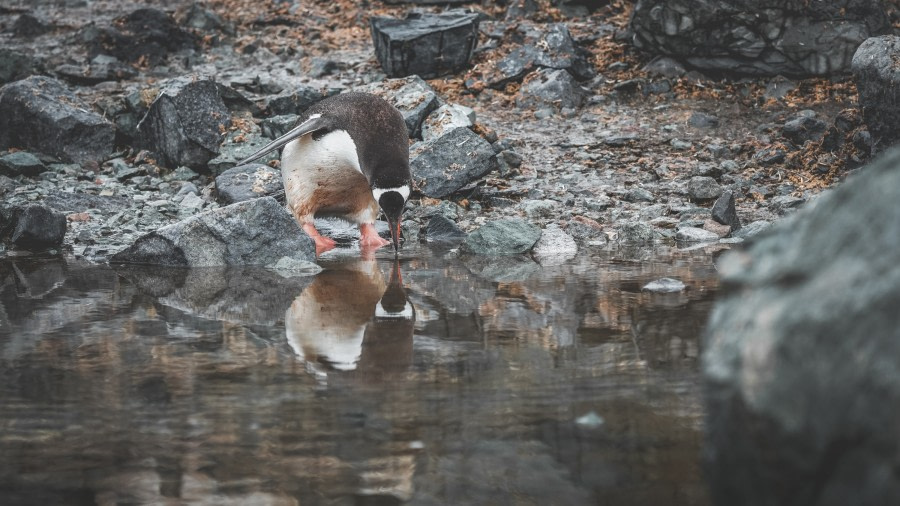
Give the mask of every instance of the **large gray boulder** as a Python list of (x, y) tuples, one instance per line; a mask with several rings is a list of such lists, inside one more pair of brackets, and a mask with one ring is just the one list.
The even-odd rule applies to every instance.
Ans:
[(867, 39), (858, 49), (853, 58), (852, 70), (859, 94), (859, 104), (863, 115), (863, 119), (873, 136), (884, 145), (891, 145), (900, 140), (900, 67), (897, 63), (900, 59), (900, 37), (889, 35)]
[(557, 110), (566, 109), (576, 109), (581, 106), (586, 94), (567, 70), (541, 68), (528, 75), (522, 85), (516, 98), (516, 106), (523, 108), (535, 108), (550, 107)]
[(33, 76), (23, 80), (12, 82), (0, 88), (0, 149), (18, 147), (55, 156), (66, 162), (80, 163), (104, 161), (114, 151), (115, 126), (94, 111), (61, 82), (51, 78), (40, 76)]
[(466, 68), (473, 53), (478, 40), (479, 14), (459, 10), (437, 14), (410, 12), (405, 19), (382, 17), (371, 17), (370, 24), (376, 57), (387, 75), (391, 77), (401, 77), (412, 75), (429, 78), (460, 71)]
[(541, 237), (542, 233), (540, 228), (519, 218), (509, 218), (489, 222), (474, 231), (467, 236), (465, 242), (466, 251), (479, 255), (495, 256), (516, 255), (526, 253), (532, 249)]
[(865, 505), (900, 504), (900, 435), (895, 428), (900, 416), (900, 317), (900, 238), (893, 225), (900, 221), (900, 151), (894, 149), (843, 184), (756, 239), (746, 251), (727, 253), (719, 261), (723, 292), (714, 309), (706, 333), (702, 367), (708, 389), (707, 452), (714, 503), (722, 505)]
[(846, 0), (824, 1), (790, 0), (778, 2), (759, 0), (724, 0), (712, 2), (704, 0), (639, 0), (635, 6), (631, 23), (635, 45), (650, 52), (671, 56), (699, 69), (758, 75), (790, 75), (794, 76), (825, 75), (848, 71), (855, 50), (868, 37), (889, 32), (891, 27), (880, 0)]
[(110, 261), (115, 264), (130, 263), (190, 267), (243, 266), (247, 265), (274, 266), (283, 258), (302, 261), (315, 261), (315, 251), (313, 242), (302, 230), (295, 220), (274, 198), (266, 197), (234, 204), (199, 214), (141, 237), (134, 244), (113, 256)]
[(440, 99), (428, 83), (418, 76), (410, 76), (405, 78), (389, 79), (358, 88), (357, 91), (372, 93), (383, 98), (393, 105), (403, 116), (407, 127), (409, 136), (413, 138), (420, 138), (422, 125), (427, 116), (440, 106)]
[(0, 206), (0, 242), (8, 241), (14, 248), (38, 251), (61, 247), (67, 230), (67, 221), (64, 215), (47, 206), (38, 204), (23, 206)]
[(164, 86), (137, 127), (141, 146), (155, 153), (159, 164), (172, 168), (182, 165), (197, 169), (206, 169), (206, 163), (219, 154), (224, 130), (231, 124), (231, 115), (220, 96), (218, 87), (213, 79), (186, 76), (170, 80)]
[(489, 143), (467, 128), (457, 128), (436, 139), (419, 143), (413, 146), (411, 152), (411, 169), (416, 187), (423, 195), (434, 198), (444, 198), (476, 179), (480, 178), (495, 168), (497, 164), (496, 154)]
[(541, 68), (567, 70), (575, 79), (582, 80), (589, 79), (595, 75), (595, 71), (587, 57), (587, 53), (576, 44), (567, 26), (562, 23), (540, 25), (524, 22), (519, 24), (511, 36), (512, 42), (516, 43), (516, 47), (498, 62), (493, 69), (489, 70), (485, 78), (487, 85), (494, 87), (503, 87), (507, 82), (519, 80), (533, 70)]

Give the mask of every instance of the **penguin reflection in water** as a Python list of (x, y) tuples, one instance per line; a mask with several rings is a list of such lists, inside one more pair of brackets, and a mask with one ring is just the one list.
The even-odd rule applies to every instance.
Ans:
[(360, 246), (364, 251), (377, 249), (390, 243), (377, 234), (374, 224), (381, 208), (389, 225), (395, 255), (399, 249), (400, 219), (410, 194), (411, 176), (409, 167), (408, 134), (403, 116), (386, 101), (374, 95), (354, 92), (328, 97), (310, 107), (301, 117), (299, 125), (239, 163), (243, 165), (284, 146), (281, 163), (287, 206), (303, 229), (315, 242), (317, 255), (335, 247), (335, 240), (320, 235), (314, 225), (314, 217), (336, 216), (357, 224), (360, 230)]
[(389, 283), (385, 283), (384, 277), (374, 258), (329, 266), (315, 278), (292, 303), (285, 316), (287, 341), (294, 352), (313, 371), (326, 374), (330, 371), (355, 371), (364, 375), (381, 377), (404, 373), (411, 364), (415, 311), (406, 296), (398, 264), (394, 264)]

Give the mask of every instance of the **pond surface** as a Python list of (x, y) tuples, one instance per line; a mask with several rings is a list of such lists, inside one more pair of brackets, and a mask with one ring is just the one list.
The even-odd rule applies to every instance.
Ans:
[[(3, 504), (123, 504), (346, 505), (367, 504), (476, 505), (532, 504), (700, 505), (709, 503), (699, 464), (703, 410), (698, 368), (699, 340), (717, 285), (710, 254), (685, 252), (637, 262), (583, 256), (554, 266), (540, 266), (526, 259), (460, 259), (451, 253), (423, 250), (395, 263), (392, 258), (331, 258), (317, 276), (288, 278), (270, 271), (118, 269), (70, 261), (0, 260), (0, 497)], [(680, 278), (689, 288), (678, 295), (641, 292), (642, 285), (660, 277)]]

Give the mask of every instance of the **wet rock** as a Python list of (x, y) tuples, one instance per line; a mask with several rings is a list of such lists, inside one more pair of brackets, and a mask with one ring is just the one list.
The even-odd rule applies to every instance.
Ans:
[(697, 227), (681, 227), (677, 229), (675, 237), (677, 241), (693, 243), (714, 242), (719, 240), (719, 235), (713, 232)]
[(426, 141), (439, 137), (445, 133), (457, 128), (470, 128), (475, 125), (476, 118), (476, 114), (471, 108), (457, 104), (444, 104), (437, 108), (434, 112), (430, 113), (423, 123), (421, 129), (422, 139)]
[(518, 218), (508, 218), (489, 222), (469, 234), (465, 239), (465, 243), (467, 251), (477, 255), (497, 256), (523, 254), (529, 251), (541, 237), (541, 229), (536, 226)]
[(656, 280), (655, 280), (648, 283), (642, 287), (642, 291), (645, 291), (657, 293), (674, 293), (683, 291), (686, 289), (686, 285), (682, 281), (671, 278), (661, 278)]
[(710, 201), (717, 198), (723, 193), (723, 189), (713, 177), (703, 176), (692, 176), (688, 183), (688, 192), (689, 196), (693, 201), (700, 202)]
[(579, 243), (583, 245), (594, 246), (603, 246), (608, 242), (608, 238), (604, 232), (601, 224), (595, 220), (582, 216), (576, 216), (567, 222), (566, 227), (566, 231)]
[(465, 266), (470, 272), (479, 278), (497, 283), (520, 282), (524, 281), (540, 271), (541, 267), (529, 257), (522, 255), (494, 256), (472, 255), (464, 259)]
[(391, 79), (361, 87), (358, 91), (373, 93), (384, 98), (400, 111), (404, 118), (411, 138), (419, 138), (421, 134), (421, 127), (426, 117), (440, 105), (440, 100), (432, 88), (418, 76), (411, 76), (400, 79)]
[(252, 163), (247, 165), (230, 168), (215, 178), (215, 183), (218, 202), (225, 205), (271, 195), (283, 189), (283, 185), (280, 171), (266, 165)]
[(714, 204), (711, 211), (711, 218), (720, 224), (727, 225), (734, 231), (741, 229), (741, 223), (736, 211), (734, 193), (730, 190), (725, 190)]
[(154, 152), (160, 165), (166, 167), (186, 166), (196, 169), (206, 169), (206, 164), (219, 154), (222, 133), (231, 123), (231, 116), (220, 96), (218, 87), (213, 79), (188, 77), (174, 78), (165, 84), (137, 127), (140, 134), (139, 140), (142, 147)]
[(859, 102), (864, 121), (872, 135), (885, 146), (894, 145), (900, 138), (900, 69), (897, 64), (900, 54), (900, 37), (892, 35), (869, 38), (859, 46), (853, 58), (853, 74), (859, 94)]
[(657, 241), (661, 236), (652, 226), (646, 223), (637, 221), (639, 222), (627, 222), (621, 223), (616, 226), (616, 242), (622, 245), (631, 246), (646, 246), (651, 245)]
[(565, 70), (543, 68), (533, 72), (526, 77), (516, 97), (516, 106), (524, 108), (534, 108), (551, 107), (557, 111), (564, 109), (576, 109), (582, 105), (584, 98), (584, 92), (569, 72)]
[(465, 239), (466, 235), (454, 222), (442, 215), (438, 214), (431, 217), (425, 229), (425, 237), (427, 242), (444, 242), (455, 243), (460, 242)]
[(782, 135), (796, 145), (802, 145), (807, 141), (819, 141), (823, 138), (828, 126), (824, 121), (815, 117), (815, 113), (811, 111), (808, 113), (803, 113), (787, 121), (782, 128)]
[(554, 224), (544, 229), (541, 234), (540, 238), (533, 248), (533, 255), (538, 262), (543, 265), (555, 265), (560, 264), (572, 258), (577, 254), (578, 248), (577, 244), (574, 238)]
[(0, 156), (0, 174), (12, 177), (21, 175), (33, 177), (47, 170), (43, 162), (32, 154), (23, 151), (19, 151)]
[(411, 75), (417, 75), (424, 78), (432, 78), (442, 75), (461, 71), (467, 67), (478, 40), (478, 14), (459, 11), (451, 11), (437, 14), (410, 12), (405, 19), (382, 17), (372, 17), (370, 21), (371, 30), (376, 56), (383, 70), (389, 77), (403, 77)]
[(595, 72), (588, 60), (584, 51), (576, 45), (566, 25), (561, 23), (553, 23), (545, 25), (536, 25), (529, 23), (519, 23), (513, 38), (522, 43), (497, 63), (495, 68), (490, 70), (485, 80), (490, 87), (502, 87), (508, 82), (518, 80), (536, 68), (545, 68), (567, 70), (577, 80), (587, 80), (594, 76)]
[(91, 58), (101, 54), (108, 54), (116, 57), (120, 60), (132, 63), (143, 62), (152, 66), (157, 65), (166, 59), (170, 53), (186, 49), (197, 49), (199, 40), (197, 36), (179, 27), (170, 15), (160, 10), (151, 8), (143, 8), (134, 11), (116, 20), (112, 26), (100, 28), (96, 34), (87, 40), (89, 53)]
[(315, 261), (315, 251), (313, 242), (302, 230), (290, 214), (272, 197), (263, 197), (204, 212), (140, 237), (135, 243), (111, 257), (111, 263), (126, 263), (192, 267), (202, 267), (234, 265), (274, 265), (283, 257), (306, 261)]
[(800, 211), (742, 251), (723, 255), (717, 266), (727, 289), (715, 305), (704, 338), (702, 365), (707, 395), (707, 459), (713, 503), (734, 505), (843, 504), (894, 504), (900, 502), (900, 479), (890, 471), (896, 464), (900, 439), (895, 431), (887, 430), (900, 416), (900, 314), (897, 310), (900, 288), (898, 235), (890, 227), (864, 226), (869, 223), (897, 223), (900, 217), (900, 152), (893, 150), (832, 191), (818, 198), (816, 205)]
[(0, 241), (8, 240), (14, 248), (35, 251), (39, 251), (61, 247), (67, 230), (66, 216), (44, 205), (28, 205), (23, 207), (15, 206), (5, 206), (0, 209)]
[(64, 161), (77, 163), (101, 161), (106, 159), (114, 149), (115, 128), (113, 124), (91, 110), (91, 108), (61, 83), (55, 79), (39, 76), (34, 76), (23, 80), (10, 83), (0, 88), (0, 148), (19, 147), (56, 156)]
[(34, 74), (40, 73), (42, 65), (33, 57), (20, 52), (4, 48), (0, 48), (0, 85), (19, 80), (24, 79)]
[(678, 59), (700, 69), (759, 75), (824, 75), (843, 72), (850, 67), (850, 56), (867, 37), (889, 32), (890, 25), (883, 6), (878, 0), (846, 0), (819, 3), (791, 2), (776, 6), (762, 1), (735, 1), (707, 2), (699, 0), (642, 0), (636, 4), (630, 26), (634, 33), (634, 44), (639, 48)]
[(306, 111), (310, 106), (326, 97), (336, 94), (340, 90), (334, 89), (329, 89), (323, 90), (314, 87), (301, 85), (281, 92), (274, 96), (266, 98), (265, 103), (265, 110), (267, 114), (271, 116), (288, 115), (299, 115)]
[(423, 195), (434, 198), (443, 198), (462, 188), (472, 181), (485, 175), (496, 167), (496, 154), (489, 143), (467, 128), (457, 128), (439, 138), (414, 145), (411, 150), (411, 168), (415, 185)]

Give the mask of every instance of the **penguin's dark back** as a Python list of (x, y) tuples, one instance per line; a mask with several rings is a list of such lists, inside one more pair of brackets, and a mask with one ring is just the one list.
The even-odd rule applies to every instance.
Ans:
[(410, 178), (409, 166), (408, 133), (404, 119), (397, 109), (380, 97), (365, 93), (350, 92), (326, 98), (310, 107), (302, 116), (301, 122), (316, 114), (320, 114), (328, 123), (327, 131), (339, 129), (347, 131), (357, 148), (361, 169), (379, 187), (396, 187), (409, 182)]

